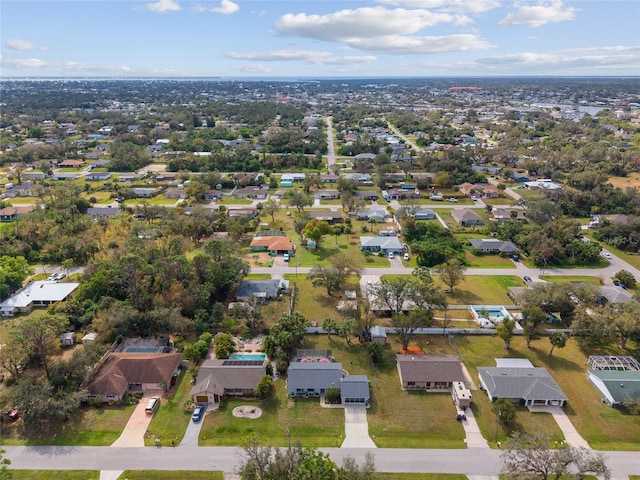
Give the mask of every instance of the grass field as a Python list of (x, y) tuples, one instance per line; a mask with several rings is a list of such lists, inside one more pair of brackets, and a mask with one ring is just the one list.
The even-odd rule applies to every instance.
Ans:
[(167, 399), (163, 399), (160, 407), (154, 416), (147, 430), (145, 437), (145, 445), (150, 446), (155, 445), (155, 440), (158, 439), (165, 445), (169, 444), (173, 440), (176, 445), (180, 443), (190, 420), (191, 413), (185, 409), (185, 401), (190, 397), (189, 393), (192, 387), (191, 380), (191, 374), (183, 370), (180, 375), (173, 390), (173, 394)]
[[(507, 297), (507, 287), (523, 286), (524, 282), (520, 277), (511, 275), (503, 276), (490, 276), (466, 275), (464, 280), (455, 287), (453, 294), (447, 293), (447, 299), (450, 304), (461, 304), (465, 305), (472, 304), (510, 305), (514, 303)], [(443, 289), (448, 290), (448, 287), (440, 282), (437, 276), (433, 277)]]
[(36, 479), (41, 480), (58, 480), (62, 479), (69, 480), (100, 480), (100, 472), (92, 470), (21, 470), (10, 470), (11, 476), (11, 480), (32, 480)]
[(465, 257), (468, 267), (473, 268), (514, 268), (513, 262), (509, 258), (498, 255), (486, 254), (476, 254), (466, 249), (465, 253)]
[(191, 480), (224, 480), (224, 476), (223, 472), (217, 471), (171, 471), (149, 470), (134, 471), (130, 470), (125, 470), (118, 478), (118, 480), (182, 480), (186, 479)]
[(603, 284), (603, 280), (599, 277), (591, 276), (560, 276), (546, 275), (540, 278), (543, 280), (556, 283), (566, 283), (577, 282), (590, 283), (598, 286)]
[[(473, 337), (456, 337), (456, 343), (467, 368), (477, 382), (477, 366), (494, 366), (494, 357), (528, 358), (537, 367), (546, 367), (569, 399), (565, 412), (578, 431), (590, 444), (591, 448), (606, 450), (640, 450), (640, 416), (632, 416), (603, 404), (597, 391), (587, 379), (586, 372), (588, 367), (587, 358), (579, 349), (574, 341), (570, 340), (564, 349), (555, 349), (553, 356), (549, 356), (550, 344), (547, 338), (535, 340), (530, 350), (526, 348), (524, 338), (519, 336), (513, 338), (510, 351), (505, 350), (499, 338), (489, 336)], [(477, 413), (478, 422), (485, 437), (491, 439), (495, 434), (495, 417), (488, 407), (485, 396), (477, 392), (474, 396), (474, 413)], [(551, 421), (534, 419), (528, 425), (521, 425), (529, 431), (535, 429), (544, 430), (553, 426)], [(621, 354), (622, 352), (613, 349), (607, 352), (593, 352), (603, 354)], [(498, 437), (507, 433), (507, 429), (502, 429)], [(519, 414), (518, 423), (522, 421)]]

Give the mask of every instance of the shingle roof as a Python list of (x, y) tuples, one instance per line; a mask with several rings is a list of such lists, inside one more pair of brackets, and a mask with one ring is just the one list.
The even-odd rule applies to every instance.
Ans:
[(332, 362), (328, 363), (316, 362), (294, 362), (289, 365), (287, 376), (288, 391), (291, 392), (297, 389), (324, 389), (332, 387), (339, 387), (340, 381), (342, 377), (342, 364)]
[(452, 355), (425, 355), (397, 354), (396, 356), (402, 383), (413, 381), (419, 382), (452, 381), (464, 381), (464, 377), (460, 360)]
[(179, 364), (182, 354), (178, 353), (111, 353), (86, 386), (90, 394), (106, 396), (113, 395), (121, 395), (129, 384), (158, 384), (164, 381), (170, 381)]
[(370, 398), (369, 387), (369, 381), (367, 375), (349, 375), (344, 377), (340, 380), (341, 398), (365, 398), (366, 401)]
[(490, 367), (478, 367), (479, 374), (492, 397), (512, 399), (517, 398), (521, 398), (525, 400), (567, 400), (566, 396), (545, 368), (512, 368)]
[(246, 362), (246, 364), (232, 365), (225, 365), (225, 360), (218, 359), (206, 360), (201, 366), (196, 381), (196, 383), (189, 394), (194, 395), (206, 392), (220, 395), (224, 395), (224, 389), (232, 389), (253, 390), (257, 385), (266, 373), (266, 359), (259, 365), (255, 365), (254, 362)]

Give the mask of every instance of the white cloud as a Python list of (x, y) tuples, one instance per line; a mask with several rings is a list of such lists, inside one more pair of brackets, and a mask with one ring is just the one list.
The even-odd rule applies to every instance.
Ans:
[(476, 35), (470, 34), (457, 34), (459, 35), (439, 36), (409, 36), (393, 35), (370, 38), (355, 38), (344, 40), (351, 46), (358, 49), (383, 53), (404, 54), (431, 54), (447, 52), (454, 52), (480, 50), (489, 49), (493, 47), (490, 43)]
[(506, 67), (515, 69), (534, 68), (538, 70), (551, 69), (560, 71), (604, 68), (611, 69), (621, 69), (640, 64), (640, 55), (593, 55), (573, 56), (564, 54), (523, 52), (523, 53), (482, 58), (477, 60), (478, 64), (489, 67), (498, 67), (502, 68)]
[(272, 73), (272, 70), (264, 64), (246, 64), (242, 65), (236, 65), (232, 66), (233, 69), (243, 73), (254, 74), (268, 74)]
[(220, 5), (215, 7), (211, 7), (201, 4), (197, 4), (191, 8), (196, 13), (206, 13), (206, 12), (223, 14), (224, 15), (229, 15), (234, 13), (239, 10), (239, 5), (230, 0), (221, 0)]
[(37, 46), (32, 43), (28, 41), (17, 39), (10, 39), (3, 44), (8, 48), (14, 50), (47, 50), (46, 47)]
[(594, 53), (605, 52), (609, 53), (614, 52), (627, 52), (640, 51), (640, 45), (626, 46), (619, 46), (597, 47), (588, 47), (567, 49), (566, 52), (579, 53)]
[(7, 59), (3, 57), (0, 62), (1, 65), (8, 68), (22, 69), (47, 68), (52, 70), (68, 72), (102, 72), (123, 73), (132, 71), (129, 67), (123, 66), (114, 66), (91, 64), (85, 64), (78, 62), (72, 61), (52, 62), (36, 58), (22, 59)]
[(378, 3), (415, 8), (432, 9), (444, 11), (458, 12), (462, 12), (474, 14), (483, 13), (500, 6), (500, 1), (496, 0), (378, 0)]
[(156, 12), (179, 11), (181, 9), (180, 5), (173, 0), (158, 0), (157, 2), (151, 3), (147, 3), (145, 6), (148, 10)]
[(463, 25), (472, 21), (468, 16), (439, 13), (435, 13), (425, 10), (390, 9), (382, 7), (365, 7), (352, 10), (343, 10), (325, 15), (286, 14), (279, 19), (276, 24), (277, 31), (284, 35), (292, 35), (328, 41), (345, 41), (345, 38), (365, 38), (392, 35), (404, 35), (417, 32), (426, 27), (430, 27), (443, 23), (452, 23), (458, 25)]
[(536, 5), (519, 4), (515, 12), (510, 13), (503, 19), (499, 23), (500, 26), (520, 26), (539, 27), (549, 23), (573, 20), (579, 9), (572, 7), (565, 7), (562, 0), (553, 0), (549, 2), (540, 2)]
[(227, 57), (240, 60), (260, 61), (264, 62), (279, 61), (300, 61), (312, 64), (333, 65), (346, 65), (373, 61), (377, 58), (374, 56), (353, 56), (337, 57), (328, 52), (316, 51), (294, 50), (282, 50), (270, 52), (252, 52), (248, 53), (230, 52), (226, 54)]

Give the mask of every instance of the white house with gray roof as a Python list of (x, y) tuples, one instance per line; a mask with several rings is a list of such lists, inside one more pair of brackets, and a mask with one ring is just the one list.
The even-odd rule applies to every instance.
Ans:
[(526, 406), (541, 406), (545, 405), (558, 406), (564, 406), (568, 399), (552, 377), (545, 368), (527, 367), (478, 367), (479, 379), (491, 401), (502, 398), (518, 403), (522, 402)]
[(13, 316), (15, 312), (29, 312), (33, 307), (44, 306), (49, 306), (61, 301), (63, 301), (70, 297), (80, 284), (67, 282), (59, 283), (56, 281), (33, 281), (28, 285), (0, 303), (0, 316), (9, 317)]
[(397, 237), (387, 236), (367, 237), (360, 237), (361, 251), (380, 252), (387, 254), (391, 252), (396, 253), (403, 253), (402, 245)]

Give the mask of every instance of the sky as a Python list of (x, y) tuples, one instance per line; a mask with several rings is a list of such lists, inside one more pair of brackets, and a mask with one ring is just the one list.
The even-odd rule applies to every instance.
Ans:
[(640, 76), (640, 0), (323, 0), (206, 0), (194, 1), (172, 0), (65, 0), (0, 0), (0, 77), (83, 77), (88, 76), (147, 77), (299, 77), (372, 77), (513, 76)]

